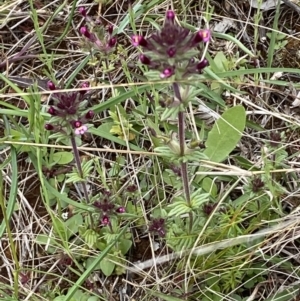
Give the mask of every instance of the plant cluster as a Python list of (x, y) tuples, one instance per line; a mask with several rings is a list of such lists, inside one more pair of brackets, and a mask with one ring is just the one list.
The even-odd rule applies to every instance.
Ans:
[[(51, 235), (39, 234), (35, 241), (43, 246), (48, 254), (54, 254), (59, 258), (58, 267), (69, 272), (84, 271), (75, 287), (66, 292), (57, 291), (49, 293), (48, 297), (54, 300), (99, 300), (95, 287), (87, 276), (99, 269), (106, 277), (125, 274), (130, 252), (134, 245), (134, 234), (147, 235), (178, 255), (183, 255), (170, 270), (172, 275), (179, 271), (185, 275), (193, 268), (193, 276), (183, 283), (182, 279), (177, 278), (176, 293), (182, 298), (187, 296), (199, 300), (220, 300), (223, 294), (230, 294), (231, 299), (242, 300), (239, 295), (245, 294), (267, 279), (267, 273), (261, 269), (261, 264), (276, 263), (279, 257), (262, 258), (254, 257), (263, 242), (258, 239), (253, 246), (246, 243), (235, 244), (231, 243), (245, 234), (250, 235), (260, 229), (266, 221), (272, 221), (285, 214), (281, 199), (287, 192), (282, 184), (286, 176), (276, 171), (287, 167), (288, 153), (284, 147), (285, 133), (271, 132), (269, 139), (261, 149), (261, 159), (259, 168), (249, 160), (232, 154), (241, 140), (247, 119), (246, 110), (242, 104), (227, 108), (222, 96), (225, 91), (237, 92), (245, 75), (243, 71), (251, 65), (247, 60), (235, 54), (229, 58), (220, 50), (211, 58), (208, 48), (212, 40), (212, 33), (208, 27), (196, 30), (181, 24), (173, 10), (166, 10), (163, 24), (148, 36), (134, 34), (129, 38), (134, 51), (138, 51), (139, 60), (134, 67), (143, 70), (143, 76), (154, 85), (130, 90), (114, 89), (110, 67), (110, 60), (117, 50), (118, 41), (112, 25), (104, 26), (100, 21), (90, 18), (85, 7), (79, 7), (79, 13), (85, 23), (79, 30), (82, 40), (82, 47), (87, 50), (92, 60), (100, 57), (109, 72), (103, 74), (111, 85), (111, 98), (102, 106), (89, 101), (90, 83), (84, 81), (73, 90), (68, 89), (61, 91), (53, 81), (48, 81), (47, 88), (51, 94), (49, 103), (42, 111), (39, 103), (30, 102), (29, 136), (11, 130), (11, 136), (20, 139), (30, 139), (42, 145), (53, 144), (71, 146), (72, 152), (43, 148), (34, 157), (32, 147), (21, 146), (17, 151), (28, 152), (35, 169), (42, 170), (39, 174), (43, 199), (52, 221)], [(128, 156), (116, 155), (99, 160), (96, 154), (88, 157), (80, 149), (88, 134), (97, 135), (127, 148)], [(131, 147), (139, 155), (150, 156), (140, 145), (141, 140), (155, 154), (145, 163), (140, 163), (139, 168), (132, 170), (135, 158), (130, 152)], [(221, 163), (227, 160), (240, 167), (236, 170), (245, 172), (247, 177), (217, 172), (228, 166)], [(30, 275), (23, 271), (17, 274), (22, 285), (29, 284)], [(196, 108), (207, 108), (209, 119), (204, 118), (205, 114), (195, 117), (192, 110)], [(94, 121), (100, 112), (108, 110), (105, 121), (99, 126)], [(230, 81), (223, 80), (224, 74), (232, 71)], [(77, 288), (83, 284), (92, 294)], [(122, 101), (131, 98), (131, 102), (123, 106)], [(195, 280), (199, 288), (197, 292), (193, 287)], [(133, 78), (139, 78), (141, 74), (133, 73)], [(162, 294), (158, 298), (167, 297)]]

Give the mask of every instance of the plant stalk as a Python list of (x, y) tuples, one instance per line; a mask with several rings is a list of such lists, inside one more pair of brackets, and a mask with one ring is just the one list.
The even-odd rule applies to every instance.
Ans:
[[(180, 155), (183, 157), (185, 154), (185, 119), (184, 112), (180, 110), (178, 114), (178, 133), (180, 149)], [(189, 179), (187, 167), (187, 163), (182, 161), (180, 164), (181, 164), (181, 175), (182, 177), (185, 196), (186, 201), (189, 207), (191, 207), (190, 189), (189, 184)], [(180, 102), (182, 105), (182, 100), (180, 92), (178, 83), (174, 82), (176, 83), (173, 83), (173, 88), (175, 96)], [(189, 228), (190, 232), (192, 230), (193, 220), (193, 215), (191, 211), (189, 214)]]
[(85, 197), (87, 203), (91, 203), (90, 202), (87, 190), (86, 184), (84, 180), (84, 177), (82, 169), (80, 157), (77, 145), (76, 144), (75, 138), (73, 134), (71, 137), (71, 142), (74, 154), (74, 156), (78, 171), (81, 179), (83, 179), (82, 184), (83, 190)]
[[(75, 161), (76, 163), (80, 178), (82, 179), (82, 182), (81, 182), (85, 198), (87, 204), (88, 203), (89, 205), (90, 201), (87, 189), (86, 183), (84, 180), (83, 170), (82, 169), (80, 157), (77, 145), (76, 144), (75, 138), (73, 134), (72, 134), (71, 138), (71, 142), (74, 154)], [(93, 220), (91, 212), (89, 212), (91, 226), (93, 229)]]

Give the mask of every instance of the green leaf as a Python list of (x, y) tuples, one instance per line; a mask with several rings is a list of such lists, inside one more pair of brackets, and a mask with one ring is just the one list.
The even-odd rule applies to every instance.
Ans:
[(53, 300), (56, 301), (64, 301), (65, 300), (65, 296), (64, 295), (62, 296), (58, 296)]
[(196, 195), (193, 194), (191, 197), (191, 206), (193, 209), (197, 209), (204, 203), (208, 201), (209, 201), (209, 193), (204, 193), (200, 192)]
[(102, 272), (103, 272), (105, 276), (109, 276), (113, 273), (115, 266), (115, 264), (108, 260), (102, 260), (100, 263), (100, 267)]
[[(96, 128), (92, 128), (92, 129), (88, 131), (93, 134), (106, 139), (113, 142), (117, 143), (121, 145), (126, 146), (126, 142), (123, 140), (111, 134), (110, 131), (113, 123), (105, 123)], [(129, 148), (136, 151), (143, 151), (142, 149), (135, 145), (131, 143), (129, 143), (127, 144), (131, 147)]]
[(204, 191), (210, 193), (210, 195), (214, 198), (216, 198), (218, 194), (218, 190), (217, 186), (211, 178), (207, 177), (205, 177), (202, 182), (201, 185)]
[(124, 255), (128, 252), (132, 245), (132, 240), (126, 239), (121, 239), (119, 246), (119, 248), (123, 255)]
[[(7, 221), (9, 221), (13, 213), (17, 199), (18, 177), (18, 173), (17, 154), (16, 149), (12, 146), (10, 150), (11, 168), (12, 172), (11, 179), (9, 197), (7, 203), (5, 204), (6, 208), (5, 207), (6, 213)], [(7, 224), (4, 218), (1, 222), (0, 229), (0, 238), (3, 238), (2, 237), (5, 232)], [(0, 177), (0, 193), (5, 196), (5, 192), (3, 190), (4, 185), (3, 183), (3, 179), (4, 178)], [(7, 124), (6, 122), (7, 118), (4, 118), (5, 122), (5, 124)], [(4, 203), (4, 198), (3, 201)]]
[(245, 110), (243, 106), (236, 106), (231, 108), (224, 112), (222, 116), (218, 119), (210, 132), (209, 132), (207, 141), (206, 142), (206, 149), (204, 153), (211, 161), (216, 162), (222, 162), (234, 149), (239, 141), (242, 135), (242, 133), (245, 127), (246, 119), (246, 115)]
[(171, 216), (179, 216), (183, 214), (188, 213), (192, 210), (191, 209), (187, 204), (185, 201), (177, 201), (175, 202), (169, 206), (167, 206), (172, 208), (168, 214), (169, 218)]
[[(144, 6), (139, 2), (132, 7), (132, 11), (134, 15), (135, 20), (136, 19), (140, 16), (143, 15), (144, 11)], [(128, 14), (126, 14), (123, 20), (119, 23), (117, 31), (117, 34), (123, 33), (125, 28), (128, 26), (130, 19), (130, 15)]]
[[(97, 114), (111, 108), (112, 107), (136, 95), (141, 95), (141, 94), (149, 89), (149, 85), (142, 85), (125, 92), (121, 94), (111, 98), (92, 107), (91, 109)], [(161, 84), (153, 84), (153, 88), (161, 89)]]
[(226, 68), (225, 67), (227, 63), (227, 59), (223, 52), (221, 50), (219, 53), (218, 51), (214, 58), (214, 61), (218, 70), (213, 70), (216, 72), (224, 72), (228, 69)]
[(76, 214), (71, 217), (65, 222), (65, 227), (66, 225), (68, 235), (68, 239), (73, 235), (77, 233), (78, 231), (79, 225), (80, 227), (83, 223), (83, 219), (81, 214)]
[(89, 297), (87, 301), (99, 301), (99, 298), (96, 296), (93, 296)]
[(57, 248), (53, 247), (58, 245), (55, 239), (46, 235), (42, 234), (38, 234), (35, 240), (36, 243), (41, 245), (45, 245), (49, 247), (47, 247), (47, 252), (51, 254), (54, 254)]
[(61, 151), (63, 152), (57, 152), (53, 154), (52, 158), (55, 163), (55, 164), (59, 164), (64, 165), (69, 163), (72, 162), (72, 161), (74, 157), (72, 153), (70, 152), (65, 152)]
[(85, 280), (92, 274), (94, 270), (103, 259), (107, 256), (110, 251), (115, 245), (120, 237), (122, 237), (127, 230), (127, 226), (126, 225), (119, 233), (116, 238), (116, 240), (109, 244), (105, 250), (104, 250), (94, 258), (93, 259), (92, 263), (86, 269), (76, 282), (69, 290), (64, 301), (70, 301), (78, 289), (78, 287), (82, 285)]

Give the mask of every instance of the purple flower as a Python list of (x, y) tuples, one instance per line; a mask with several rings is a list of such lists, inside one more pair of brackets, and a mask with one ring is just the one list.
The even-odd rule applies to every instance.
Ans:
[(108, 31), (109, 35), (112, 35), (113, 31), (113, 26), (111, 25), (110, 24), (107, 28), (107, 33)]
[(52, 81), (48, 81), (47, 84), (48, 89), (51, 90), (56, 90), (56, 86), (55, 85)]
[(165, 219), (161, 218), (157, 219), (153, 219), (149, 227), (149, 231), (157, 234), (161, 237), (165, 237), (166, 233), (165, 228)]
[(141, 46), (145, 47), (149, 44), (148, 43), (144, 37), (140, 35), (135, 35), (131, 37), (131, 39), (133, 46)]
[(166, 19), (170, 21), (174, 22), (175, 16), (175, 15), (174, 11), (170, 10), (166, 12)]
[(80, 34), (87, 38), (88, 39), (84, 41), (85, 43), (87, 48), (91, 50), (94, 49), (104, 55), (107, 55), (113, 51), (114, 51), (115, 47), (117, 43), (117, 39), (116, 37), (112, 37), (113, 30), (113, 26), (109, 25), (107, 29), (102, 25), (101, 21), (97, 23), (97, 21), (93, 22), (91, 18), (87, 17), (86, 18), (87, 26), (84, 26), (80, 28)]
[(117, 39), (113, 37), (108, 41), (108, 47), (112, 48), (113, 47), (116, 45), (117, 41)]
[(172, 76), (174, 73), (174, 68), (170, 67), (166, 68), (161, 72), (160, 77), (162, 79), (168, 78)]
[(124, 207), (120, 207), (115, 211), (118, 213), (125, 213), (126, 211)]
[(49, 131), (55, 130), (54, 129), (55, 127), (51, 124), (47, 123), (49, 124), (45, 124), (45, 129)]
[(203, 69), (209, 65), (209, 64), (208, 60), (204, 59), (196, 65), (197, 70), (201, 71)]
[(55, 116), (57, 115), (57, 113), (56, 109), (52, 106), (47, 110), (49, 111), (47, 111), (50, 115)]
[(75, 134), (78, 135), (83, 135), (88, 129), (86, 125), (81, 125), (81, 126), (75, 129)]
[(110, 224), (110, 220), (108, 216), (104, 215), (101, 220), (101, 224), (105, 226)]
[[(140, 35), (133, 35), (131, 38), (132, 45), (136, 47), (140, 46), (145, 54), (140, 55), (140, 61), (144, 64), (149, 66), (149, 69), (153, 69), (160, 72), (160, 78), (164, 79), (175, 75), (175, 80), (180, 80), (188, 77), (193, 74), (198, 73), (205, 67), (206, 61), (203, 62), (197, 66), (191, 61), (195, 57), (197, 57), (197, 52), (201, 52), (197, 49), (199, 42), (206, 43), (211, 39), (211, 33), (209, 29), (205, 29), (201, 30), (196, 33), (192, 33), (188, 28), (181, 27), (178, 23), (175, 22), (175, 12), (172, 10), (168, 10), (165, 15), (165, 21), (161, 29), (156, 31), (146, 38)], [(171, 63), (172, 67), (168, 67)]]
[(194, 43), (204, 42), (205, 43), (209, 42), (209, 41), (211, 38), (211, 34), (210, 30), (206, 29), (205, 30), (201, 30), (197, 32), (194, 38)]
[(91, 40), (92, 38), (92, 34), (91, 34), (86, 26), (84, 26), (80, 28), (80, 33), (87, 38)]
[(110, 213), (115, 209), (115, 205), (109, 201), (109, 200), (105, 198), (101, 203), (101, 201), (97, 201), (92, 204), (101, 211), (106, 213)]
[(139, 57), (142, 64), (146, 65), (150, 65), (151, 64), (151, 60), (146, 56), (143, 54), (142, 53)]
[(92, 119), (93, 118), (95, 114), (93, 110), (91, 110), (87, 112), (85, 116), (86, 119)]
[(80, 7), (79, 9), (79, 13), (84, 17), (88, 16), (87, 15), (86, 9), (84, 7)]

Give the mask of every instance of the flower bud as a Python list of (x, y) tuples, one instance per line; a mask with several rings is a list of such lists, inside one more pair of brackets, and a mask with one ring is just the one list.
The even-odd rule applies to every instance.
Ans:
[(54, 126), (51, 124), (45, 124), (45, 129), (49, 131), (50, 131), (54, 130)]
[(174, 11), (170, 10), (166, 12), (166, 19), (170, 21), (174, 22), (175, 16), (175, 15)]
[(143, 54), (142, 53), (139, 57), (142, 64), (146, 65), (150, 65), (151, 64), (151, 60), (146, 56)]
[(101, 224), (105, 226), (109, 224), (110, 222), (109, 217), (105, 215), (104, 215), (101, 220)]
[(56, 90), (56, 86), (55, 85), (52, 81), (48, 81), (47, 84), (48, 89), (51, 90)]
[(84, 26), (80, 28), (80, 33), (84, 36), (89, 39), (91, 39), (91, 34), (86, 26)]
[(174, 57), (174, 56), (176, 53), (176, 51), (174, 47), (170, 47), (167, 51), (167, 53), (170, 58)]
[(80, 88), (84, 89), (78, 92), (81, 94), (85, 94), (89, 89), (88, 89), (90, 85), (89, 82), (83, 82), (80, 86)]
[(207, 59), (203, 59), (202, 61), (198, 63), (196, 67), (198, 71), (199, 70), (200, 71), (209, 65), (209, 63)]
[(73, 127), (76, 128), (80, 128), (82, 126), (82, 122), (80, 121), (73, 121)]
[(87, 15), (87, 13), (84, 7), (80, 7), (79, 9), (79, 13), (84, 17), (88, 16)]
[(132, 184), (128, 186), (126, 190), (131, 193), (132, 193), (136, 191), (137, 191), (137, 186), (134, 184)]
[(54, 116), (58, 115), (57, 114), (57, 112), (54, 107), (51, 106), (48, 110), (47, 112), (51, 115)]
[(117, 39), (113, 37), (110, 39), (109, 38), (108, 45), (110, 48), (111, 48), (115, 46), (117, 42)]
[(126, 211), (124, 207), (120, 207), (115, 211), (118, 213), (125, 213)]
[(140, 35), (135, 35), (131, 37), (131, 39), (133, 46), (139, 46), (146, 47), (148, 44), (147, 40), (142, 36)]
[(86, 114), (85, 117), (87, 119), (92, 119), (93, 118), (95, 114), (93, 110), (89, 110)]
[(206, 29), (205, 30), (201, 30), (196, 33), (194, 39), (194, 43), (196, 44), (200, 42), (204, 42), (205, 43), (209, 42), (210, 38), (211, 38), (211, 34), (210, 30)]
[(112, 35), (113, 31), (113, 25), (109, 25), (107, 28), (107, 33), (108, 31), (109, 35)]
[(162, 73), (160, 74), (160, 78), (162, 78), (162, 79), (171, 77), (174, 73), (174, 68), (170, 67), (169, 67), (165, 69), (164, 69)]

